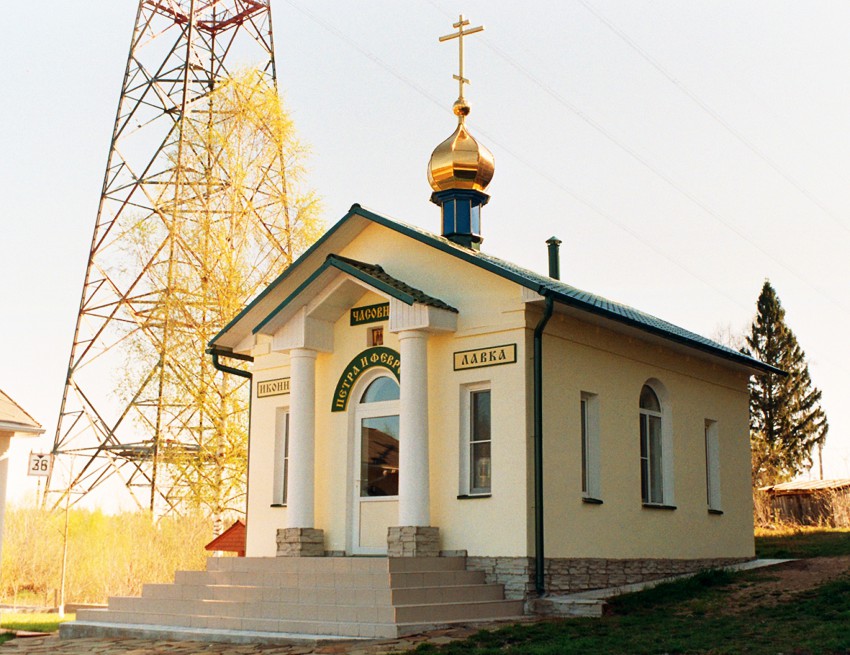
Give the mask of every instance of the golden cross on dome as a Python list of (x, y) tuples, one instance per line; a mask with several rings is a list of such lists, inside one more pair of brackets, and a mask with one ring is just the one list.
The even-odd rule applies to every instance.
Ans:
[(459, 31), (443, 36), (439, 37), (439, 42), (443, 42), (457, 38), (459, 43), (459, 74), (452, 77), (459, 82), (459, 95), (458, 102), (463, 101), (463, 85), (471, 83), (464, 76), (464, 60), (463, 37), (472, 34), (483, 31), (484, 27), (480, 26), (464, 30), (465, 26), (469, 25), (469, 21), (464, 19), (463, 15), (461, 14), (458, 21), (452, 25)]

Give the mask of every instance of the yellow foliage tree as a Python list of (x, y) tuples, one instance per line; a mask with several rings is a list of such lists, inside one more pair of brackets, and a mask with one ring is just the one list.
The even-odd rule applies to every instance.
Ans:
[(159, 513), (201, 509), (216, 518), (216, 534), (220, 533), (224, 516), (244, 513), (247, 440), (247, 380), (217, 372), (205, 350), (207, 343), (245, 304), (282, 272), (322, 232), (317, 196), (303, 187), (305, 149), (295, 137), (293, 124), (273, 86), (257, 71), (244, 71), (223, 81), (186, 113), (178, 128), (180, 133), (169, 152), (170, 168), (154, 201), (155, 213), (135, 226), (130, 241), (143, 273), (136, 291), (147, 299), (136, 313), (137, 323), (129, 329), (138, 336), (124, 341), (129, 344), (122, 395), (136, 411), (134, 418), (140, 429), (151, 436), (152, 473), (151, 509)]

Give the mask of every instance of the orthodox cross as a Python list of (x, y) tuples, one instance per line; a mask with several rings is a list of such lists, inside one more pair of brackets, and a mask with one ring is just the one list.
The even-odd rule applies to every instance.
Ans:
[(459, 100), (463, 100), (463, 85), (471, 83), (464, 76), (464, 61), (463, 38), (464, 36), (480, 32), (484, 30), (484, 26), (480, 26), (464, 30), (465, 26), (469, 25), (469, 21), (464, 19), (463, 15), (461, 14), (458, 21), (452, 25), (459, 31), (443, 36), (439, 37), (439, 42), (442, 42), (457, 38), (459, 43), (459, 74), (452, 77), (459, 82)]

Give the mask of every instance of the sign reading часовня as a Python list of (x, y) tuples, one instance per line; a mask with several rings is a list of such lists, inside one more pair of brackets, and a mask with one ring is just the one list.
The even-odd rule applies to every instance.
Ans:
[(376, 322), (381, 322), (389, 319), (389, 302), (372, 305), (353, 308), (350, 309), (350, 325), (353, 326)]
[(262, 398), (279, 395), (290, 394), (290, 378), (286, 377), (287, 378), (281, 378), (257, 382), (257, 397)]
[(515, 363), (517, 360), (517, 348), (516, 344), (508, 344), (504, 345), (496, 346), (456, 352), (454, 354), (454, 371), (469, 369)]
[(398, 352), (388, 347), (379, 346), (366, 349), (352, 359), (345, 368), (339, 379), (334, 393), (331, 410), (333, 412), (346, 411), (350, 392), (359, 376), (365, 371), (374, 367), (382, 367), (391, 371), (398, 381), (400, 377), (400, 356)]

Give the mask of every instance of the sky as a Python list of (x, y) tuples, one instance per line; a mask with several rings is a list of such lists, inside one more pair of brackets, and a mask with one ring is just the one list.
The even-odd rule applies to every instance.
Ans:
[[(470, 132), (495, 154), (496, 169), (483, 219), (484, 251), (545, 273), (547, 237), (562, 239), (561, 279), (578, 287), (635, 307), (706, 336), (744, 333), (754, 317), (756, 300), (765, 278), (775, 287), (806, 356), (831, 427), (824, 452), (824, 476), (850, 478), (850, 353), (845, 326), (850, 324), (850, 77), (849, 3), (835, 0), (802, 3), (778, 0), (554, 0), (548, 1), (452, 0), (271, 0), (279, 87), (302, 140), (311, 145), (309, 182), (323, 198), (325, 223), (330, 227), (356, 202), (387, 216), (437, 232), (440, 212), (431, 202), (425, 169), (432, 149), (453, 132), (457, 42), (438, 43), (461, 12), (486, 31), (465, 40)], [(0, 20), (0, 217), (1, 388), (44, 425), (45, 437), (13, 446), (9, 495), (15, 501), (35, 491), (35, 479), (23, 476), (29, 449), (51, 449), (85, 270), (136, 8), (134, 0), (42, 1), (36, 17), (27, 3), (10, 3)]]

